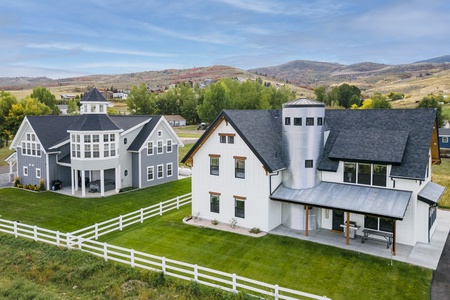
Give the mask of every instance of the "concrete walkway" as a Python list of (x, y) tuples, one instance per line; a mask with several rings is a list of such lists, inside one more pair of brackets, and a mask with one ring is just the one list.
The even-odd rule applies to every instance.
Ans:
[(401, 244), (396, 244), (396, 255), (392, 257), (391, 250), (386, 248), (386, 243), (368, 240), (363, 244), (361, 241), (361, 236), (358, 236), (354, 239), (350, 239), (349, 245), (346, 245), (344, 236), (342, 232), (336, 232), (325, 229), (320, 229), (309, 232), (309, 236), (305, 236), (303, 231), (293, 230), (281, 225), (270, 232), (272, 234), (283, 235), (328, 245), (386, 258), (396, 261), (400, 261), (427, 268), (435, 270), (437, 267), (448, 235), (450, 231), (450, 211), (438, 209), (437, 222), (438, 225), (431, 239), (431, 243), (417, 243), (414, 247)]

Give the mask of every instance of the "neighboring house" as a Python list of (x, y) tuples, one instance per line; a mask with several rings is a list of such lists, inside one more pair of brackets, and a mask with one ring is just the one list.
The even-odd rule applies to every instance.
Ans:
[[(117, 192), (122, 188), (129, 187), (135, 187), (142, 188), (178, 179), (178, 147), (184, 146), (163, 116), (110, 116), (106, 114), (108, 102), (95, 88), (81, 99), (80, 116), (26, 116), (21, 125), (11, 145), (11, 149), (16, 149), (15, 156), (9, 160), (17, 162), (17, 175), (20, 179), (21, 184), (39, 185), (39, 181), (43, 178), (47, 189), (51, 189), (54, 181), (62, 181), (63, 186), (70, 186), (73, 194), (80, 189), (82, 197), (86, 196), (86, 192), (92, 189), (99, 191), (102, 197), (105, 191), (111, 188)], [(93, 182), (94, 188), (88, 183)]]
[(450, 128), (440, 128), (439, 131), (439, 144), (441, 149), (450, 149)]
[(67, 115), (67, 113), (68, 105), (57, 105), (61, 113), (61, 115)]
[(63, 94), (59, 95), (61, 96), (61, 100), (71, 100), (75, 99), (75, 96), (73, 95)]
[(113, 99), (117, 99), (126, 100), (128, 96), (128, 94), (121, 92), (116, 92), (118, 93), (113, 93)]
[(440, 163), (435, 109), (371, 110), (326, 110), (323, 103), (303, 98), (285, 104), (282, 110), (224, 110), (181, 161), (192, 165), (192, 214), (201, 218), (227, 223), (235, 218), (238, 226), (269, 231), (281, 225), (292, 229), (308, 231), (320, 228), (341, 231), (347, 226), (347, 220), (355, 225), (358, 235), (363, 235), (363, 229), (369, 229), (393, 235), (395, 254), (395, 242), (414, 246), (416, 242), (428, 243), (436, 227), (437, 204), (445, 188), (431, 182), (431, 163)]
[(164, 116), (171, 126), (174, 127), (182, 126), (186, 126), (186, 119), (179, 115), (164, 115)]

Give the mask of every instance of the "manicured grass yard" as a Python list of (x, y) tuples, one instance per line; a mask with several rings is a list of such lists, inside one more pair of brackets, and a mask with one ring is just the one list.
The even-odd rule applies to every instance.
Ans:
[(444, 208), (449, 208), (450, 210), (450, 159), (446, 158), (445, 157), (442, 161), (440, 165), (436, 165), (432, 166), (432, 181), (436, 183), (446, 187), (447, 188), (444, 193), (439, 202), (439, 207)]
[(398, 262), (394, 262), (392, 267), (389, 260), (332, 247), (281, 236), (269, 235), (259, 238), (186, 225), (182, 223), (182, 218), (190, 214), (190, 207), (184, 207), (179, 211), (149, 220), (143, 224), (131, 227), (123, 232), (118, 232), (102, 238), (104, 242), (166, 257), (236, 274), (258, 280), (320, 295), (325, 295), (333, 299), (428, 299), (432, 274), (430, 270)]
[(24, 223), (63, 232), (70, 232), (103, 221), (164, 201), (190, 192), (191, 188), (191, 180), (189, 178), (153, 187), (120, 194), (108, 197), (83, 199), (59, 194), (51, 192), (44, 192), (38, 193), (20, 189), (10, 188), (0, 189), (0, 216), (5, 219), (12, 220), (19, 220)]
[[(148, 220), (142, 224), (126, 227), (122, 232), (118, 232), (102, 237), (102, 241), (145, 252), (232, 273), (266, 282), (321, 295), (325, 295), (333, 299), (429, 299), (432, 274), (431, 270), (397, 262), (392, 267), (388, 260), (332, 247), (280, 236), (269, 235), (259, 238), (234, 234), (211, 229), (193, 227), (182, 223), (182, 218), (190, 214), (190, 206), (185, 206), (178, 210)], [(190, 191), (190, 178), (175, 182), (105, 198), (87, 199), (74, 198), (49, 192), (36, 193), (10, 188), (0, 189), (0, 214), (4, 219), (19, 220), (25, 223), (64, 232), (68, 232), (145, 207)]]

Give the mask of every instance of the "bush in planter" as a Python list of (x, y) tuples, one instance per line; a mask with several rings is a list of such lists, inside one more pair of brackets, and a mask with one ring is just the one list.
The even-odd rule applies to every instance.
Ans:
[(257, 234), (261, 232), (261, 230), (259, 229), (260, 228), (254, 227), (248, 231), (253, 234)]
[(215, 219), (213, 220), (211, 220), (211, 222), (213, 225), (217, 225), (219, 222)]
[(20, 183), (20, 177), (16, 176), (14, 179), (14, 183), (13, 183), (15, 187), (19, 187)]

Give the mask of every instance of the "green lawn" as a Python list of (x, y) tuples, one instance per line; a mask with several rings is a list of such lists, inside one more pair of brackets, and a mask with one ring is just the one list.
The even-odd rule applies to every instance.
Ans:
[(441, 164), (439, 165), (433, 165), (432, 168), (432, 181), (436, 183), (446, 187), (446, 189), (444, 193), (439, 202), (439, 207), (444, 208), (449, 208), (450, 210), (450, 159), (447, 159), (443, 158)]
[(4, 160), (13, 152), (15, 152), (9, 149), (9, 146), (5, 146), (1, 148), (0, 149), (0, 166), (4, 166), (9, 164)]
[(50, 192), (44, 192), (38, 193), (20, 189), (8, 188), (0, 189), (0, 216), (5, 219), (12, 220), (19, 220), (25, 223), (63, 232), (69, 232), (128, 213), (160, 202), (166, 200), (191, 192), (191, 179), (185, 179), (144, 189), (136, 190), (131, 192), (118, 194), (113, 196), (101, 198), (77, 198)]

